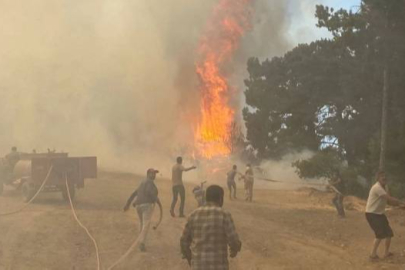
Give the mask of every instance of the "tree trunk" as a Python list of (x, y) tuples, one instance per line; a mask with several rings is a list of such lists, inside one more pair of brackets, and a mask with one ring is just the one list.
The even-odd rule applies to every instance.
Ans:
[(389, 84), (388, 73), (388, 65), (386, 65), (384, 69), (383, 80), (383, 90), (382, 109), (381, 130), (380, 154), (379, 171), (385, 171), (386, 157), (387, 134), (388, 101)]

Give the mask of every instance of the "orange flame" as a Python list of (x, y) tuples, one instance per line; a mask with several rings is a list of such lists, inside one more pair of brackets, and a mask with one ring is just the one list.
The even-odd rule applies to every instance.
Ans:
[(195, 141), (199, 154), (206, 158), (212, 158), (218, 156), (225, 156), (230, 154), (230, 149), (228, 144), (231, 125), (234, 120), (235, 111), (229, 105), (229, 98), (234, 91), (230, 86), (224, 70), (226, 66), (230, 64), (230, 61), (237, 49), (240, 41), (245, 32), (250, 27), (251, 10), (249, 5), (253, 0), (220, 0), (220, 2), (216, 7), (213, 14), (208, 23), (206, 33), (202, 38), (199, 47), (198, 52), (200, 59), (196, 64), (196, 71), (201, 80), (201, 114), (199, 123), (195, 131)]

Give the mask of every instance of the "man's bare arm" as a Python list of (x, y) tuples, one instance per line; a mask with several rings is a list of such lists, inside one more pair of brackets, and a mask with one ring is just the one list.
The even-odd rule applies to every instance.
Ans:
[(124, 207), (124, 211), (127, 211), (129, 209), (130, 205), (131, 204), (133, 200), (137, 195), (138, 190), (135, 190), (131, 195), (127, 201), (126, 205)]
[(387, 194), (381, 196), (383, 197), (383, 198), (387, 200), (390, 204), (394, 205), (398, 205), (405, 206), (405, 202), (391, 196)]
[(334, 185), (339, 184), (342, 180), (339, 178), (338, 178), (335, 180), (330, 181), (330, 185)]
[(184, 171), (186, 171), (186, 172), (191, 170), (196, 169), (196, 166), (192, 166), (188, 168), (185, 168)]

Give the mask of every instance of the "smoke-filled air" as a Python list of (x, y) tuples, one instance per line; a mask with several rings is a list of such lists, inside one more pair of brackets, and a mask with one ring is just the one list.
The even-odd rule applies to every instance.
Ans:
[[(143, 171), (144, 165), (159, 166), (159, 161), (175, 157), (179, 150), (202, 140), (215, 140), (217, 129), (227, 129), (240, 110), (244, 79), (230, 81), (232, 72), (223, 78), (227, 93), (211, 93), (207, 96), (205, 91), (217, 91), (203, 88), (210, 84), (215, 88), (206, 76), (219, 76), (232, 69), (240, 72), (248, 56), (245, 52), (256, 48), (262, 50), (263, 44), (241, 43), (246, 35), (263, 34), (263, 30), (273, 19), (272, 12), (277, 20), (286, 7), (277, 1), (271, 4), (264, 1), (237, 1), (237, 6), (231, 1), (187, 1), (177, 0), (168, 2), (156, 1), (65, 1), (45, 1), (28, 3), (24, 1), (1, 1), (0, 22), (3, 29), (0, 33), (1, 74), (0, 81), (0, 150), (5, 153), (15, 144), (22, 151), (44, 151), (48, 149), (76, 154), (93, 154), (99, 156), (102, 165)], [(277, 43), (284, 45), (286, 41), (280, 33), (284, 22), (278, 22), (278, 27), (269, 28), (265, 36), (278, 38)], [(213, 119), (220, 115), (227, 119), (218, 119), (220, 127), (213, 127)], [(271, 54), (284, 49), (267, 47)], [(210, 74), (210, 68), (217, 69), (218, 74)], [(216, 95), (223, 95), (217, 100), (211, 100)], [(254, 13), (254, 5), (262, 7)], [(230, 61), (238, 55), (239, 62)]]
[(318, 270), (405, 269), (405, 205), (405, 0), (34, 0), (0, 0), (0, 270), (116, 270), (252, 270), (287, 269)]

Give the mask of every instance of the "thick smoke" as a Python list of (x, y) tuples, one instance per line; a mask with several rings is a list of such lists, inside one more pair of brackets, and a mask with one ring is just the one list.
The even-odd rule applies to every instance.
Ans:
[[(6, 153), (14, 144), (22, 151), (44, 151), (48, 148), (69, 152), (74, 155), (97, 155), (102, 166), (141, 171), (150, 166), (161, 166), (178, 154), (181, 146), (192, 141), (189, 122), (198, 107), (198, 82), (194, 68), (195, 50), (208, 17), (217, 1), (211, 0), (198, 1), (176, 0), (169, 1), (145, 0), (136, 1), (110, 0), (71, 1), (65, 0), (24, 1), (20, 0), (10, 1), (0, 0), (0, 41), (0, 141), (0, 153)], [(285, 1), (273, 1), (257, 0), (252, 32), (245, 37), (236, 61), (235, 85), (242, 85), (243, 80), (246, 61), (249, 56), (271, 56), (285, 51), (288, 43), (283, 33), (288, 24)]]

